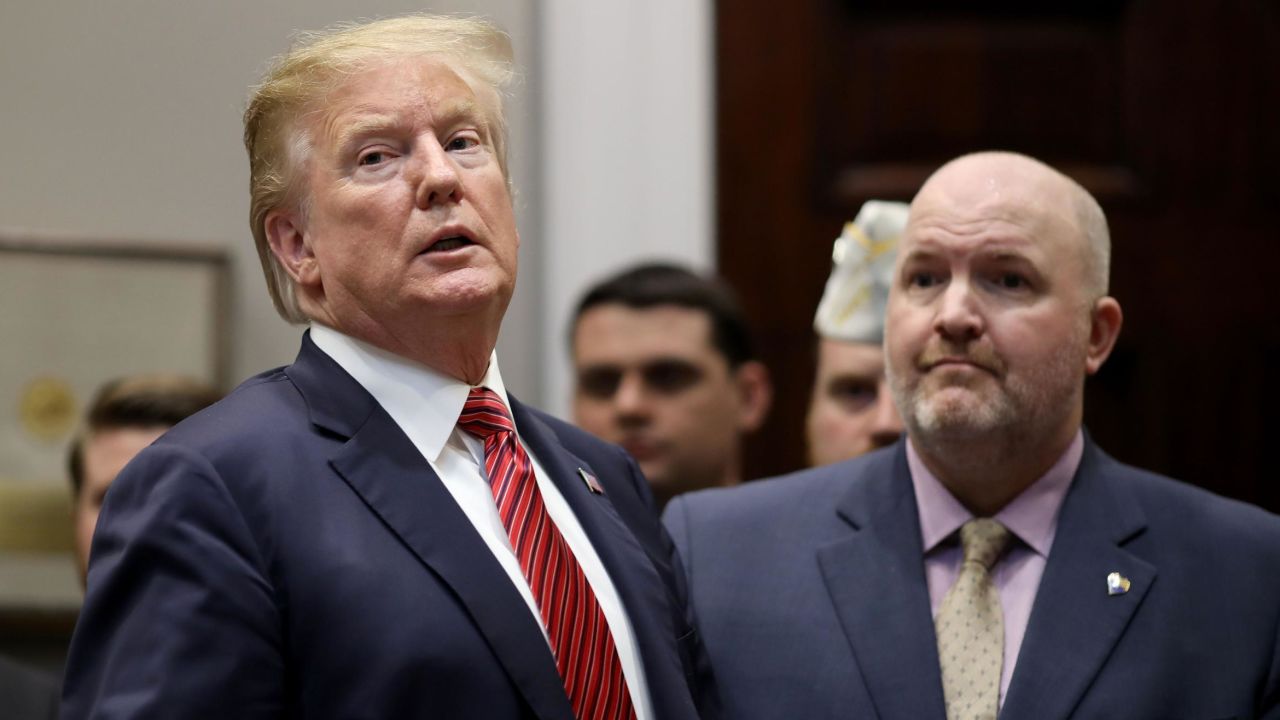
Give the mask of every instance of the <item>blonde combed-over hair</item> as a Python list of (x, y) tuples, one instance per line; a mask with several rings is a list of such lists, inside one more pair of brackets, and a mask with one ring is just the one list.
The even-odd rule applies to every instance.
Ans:
[(305, 213), (306, 205), (301, 180), (312, 142), (300, 120), (321, 107), (327, 95), (346, 78), (377, 63), (424, 56), (439, 56), (470, 85), (488, 118), (501, 171), (508, 178), (506, 154), (507, 129), (502, 101), (515, 75), (509, 37), (493, 24), (481, 18), (416, 14), (369, 22), (345, 23), (321, 31), (298, 34), (289, 51), (274, 59), (262, 82), (253, 89), (244, 116), (244, 141), (250, 163), (250, 223), (269, 291), (278, 313), (289, 323), (306, 323), (308, 319), (296, 299), (292, 280), (270, 248), (264, 223), (272, 210), (294, 204)]

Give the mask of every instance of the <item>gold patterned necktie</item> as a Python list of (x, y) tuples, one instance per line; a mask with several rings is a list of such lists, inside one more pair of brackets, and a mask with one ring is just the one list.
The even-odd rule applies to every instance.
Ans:
[(959, 529), (965, 558), (957, 578), (945, 597), (935, 619), (935, 625), (947, 720), (996, 720), (1004, 641), (1003, 620), (999, 594), (990, 576), (990, 569), (1008, 544), (1010, 533), (1002, 524), (989, 518), (974, 518)]

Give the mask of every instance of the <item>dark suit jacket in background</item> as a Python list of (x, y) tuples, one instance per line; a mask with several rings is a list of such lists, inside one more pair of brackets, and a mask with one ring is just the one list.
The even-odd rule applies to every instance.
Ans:
[[(94, 541), (86, 602), (74, 636), (66, 676), (63, 717), (247, 720), (254, 718), (408, 719), (413, 718), (573, 718), (547, 642), (521, 596), (457, 504), (410, 440), (366, 391), (306, 337), (296, 363), (249, 380), (221, 402), (177, 426), (130, 464), (109, 491)], [(689, 685), (698, 683), (697, 639), (687, 622), (682, 583), (643, 479), (628, 455), (567, 425), (512, 401), (515, 425), (576, 514), (608, 571), (631, 621), (658, 719), (693, 719), (697, 714)], [(604, 495), (591, 494), (577, 470), (590, 470), (604, 488)]]
[[(1280, 718), (1280, 517), (1120, 463), (1089, 442), (1063, 505), (1056, 534), (1000, 718), (1004, 720), (1226, 718)], [(668, 505), (664, 518), (679, 549), (689, 581), (690, 602), (729, 717), (741, 720), (761, 718), (943, 720), (945, 713), (917, 511), (902, 441), (894, 446), (848, 462), (767, 481), (682, 496)], [(1114, 571), (1131, 580), (1126, 594), (1108, 595), (1106, 577)]]
[(55, 720), (58, 712), (58, 691), (56, 683), (50, 678), (6, 658), (0, 656), (0, 720)]

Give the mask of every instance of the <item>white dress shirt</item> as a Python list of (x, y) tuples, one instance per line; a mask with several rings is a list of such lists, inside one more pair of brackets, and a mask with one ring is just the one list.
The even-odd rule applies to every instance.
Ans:
[[(511, 580), (546, 638), (546, 627), (499, 515), (485, 472), (483, 441), (456, 427), (471, 385), (343, 334), (316, 322), (311, 325), (312, 341), (364, 387), (417, 447)], [(610, 577), (574, 513), (533, 452), (520, 440), (531, 460), (546, 509), (575, 556), (595, 594), (613, 636), (638, 720), (653, 720), (647, 684), (632, 626)], [(480, 385), (493, 390), (505, 405), (508, 401), (495, 354)]]

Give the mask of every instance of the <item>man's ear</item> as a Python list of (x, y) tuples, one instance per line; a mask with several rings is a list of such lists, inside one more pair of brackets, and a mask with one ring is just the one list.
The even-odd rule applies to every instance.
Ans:
[(1110, 354), (1119, 335), (1123, 321), (1123, 315), (1120, 305), (1114, 298), (1107, 296), (1096, 301), (1091, 312), (1091, 324), (1086, 363), (1086, 374), (1093, 375), (1098, 371)]
[(272, 252), (296, 284), (305, 287), (314, 287), (320, 284), (320, 269), (295, 210), (275, 209), (267, 214), (264, 220), (265, 233)]
[(757, 430), (764, 422), (772, 403), (773, 391), (768, 371), (765, 365), (758, 361), (748, 361), (741, 364), (734, 372), (734, 382), (739, 398), (738, 427), (743, 432), (751, 432)]

